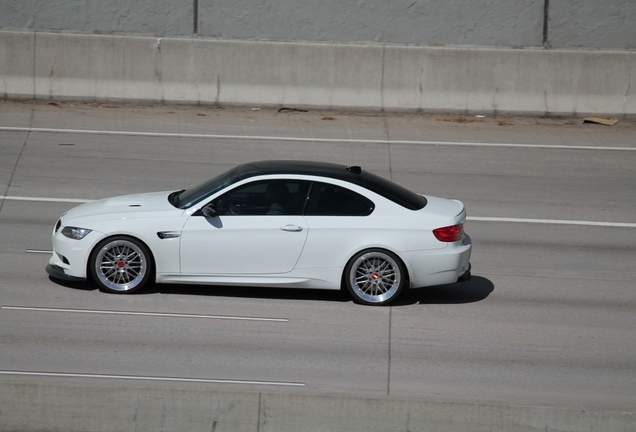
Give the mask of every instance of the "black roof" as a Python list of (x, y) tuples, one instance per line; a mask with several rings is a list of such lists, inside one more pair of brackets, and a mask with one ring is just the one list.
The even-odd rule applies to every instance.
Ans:
[(321, 176), (339, 179), (356, 183), (357, 175), (353, 173), (356, 169), (348, 170), (346, 166), (342, 165), (324, 162), (285, 160), (271, 160), (267, 161), (261, 161), (242, 164), (237, 167), (237, 172), (241, 178), (251, 177), (256, 175), (279, 174), (288, 174), (311, 175)]
[(357, 166), (348, 166), (324, 162), (281, 160), (272, 160), (247, 163), (240, 165), (236, 168), (238, 176), (243, 179), (259, 175), (276, 174), (290, 174), (319, 176), (337, 179), (355, 184), (370, 190), (411, 210), (418, 210), (424, 207), (427, 202), (425, 198), (389, 180), (366, 171)]

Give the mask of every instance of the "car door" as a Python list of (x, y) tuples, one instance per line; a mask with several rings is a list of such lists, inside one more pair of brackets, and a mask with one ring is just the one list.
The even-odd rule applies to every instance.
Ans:
[(305, 218), (309, 229), (305, 248), (298, 264), (299, 268), (323, 267), (330, 268), (341, 266), (363, 245), (376, 242), (377, 226), (370, 216), (375, 208), (375, 204), (367, 198), (349, 189), (333, 184), (315, 182), (312, 187), (309, 200), (304, 212)]
[(294, 180), (260, 180), (241, 185), (214, 200), (217, 213), (217, 217), (192, 216), (186, 221), (181, 237), (181, 273), (186, 274), (206, 275), (269, 274), (281, 274), (293, 270), (302, 252), (308, 232), (302, 210), (307, 197), (309, 182)]

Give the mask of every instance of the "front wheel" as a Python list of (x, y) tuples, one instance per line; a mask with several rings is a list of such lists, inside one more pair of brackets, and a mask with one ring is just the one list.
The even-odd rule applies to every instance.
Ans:
[(407, 283), (407, 275), (404, 265), (399, 258), (390, 252), (378, 249), (371, 249), (356, 254), (345, 267), (344, 280), (345, 285), (356, 302), (369, 305), (385, 305), (397, 298)]
[(93, 278), (102, 290), (111, 293), (131, 293), (139, 290), (147, 283), (151, 276), (153, 267), (149, 251), (140, 241), (127, 237), (120, 236), (107, 239), (98, 244), (91, 255), (90, 268)]

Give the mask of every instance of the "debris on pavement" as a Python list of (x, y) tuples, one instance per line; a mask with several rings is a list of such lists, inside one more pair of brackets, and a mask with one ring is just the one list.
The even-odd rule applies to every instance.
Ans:
[(446, 119), (437, 119), (437, 121), (453, 122), (458, 123), (470, 123), (481, 122), (484, 120), (480, 119), (469, 119), (462, 117), (458, 118)]
[(588, 117), (583, 119), (583, 123), (592, 123), (605, 125), (610, 126), (612, 126), (619, 122), (618, 121), (617, 119), (608, 119), (592, 117)]
[(308, 112), (308, 110), (304, 109), (293, 108), (285, 107), (281, 107), (278, 111), (279, 113), (286, 112)]

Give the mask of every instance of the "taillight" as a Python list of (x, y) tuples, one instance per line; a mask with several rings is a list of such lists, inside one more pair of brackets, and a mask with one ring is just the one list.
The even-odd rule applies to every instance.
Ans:
[(458, 224), (453, 226), (445, 227), (433, 230), (433, 233), (438, 240), (444, 242), (455, 242), (461, 239), (463, 234), (463, 224)]

